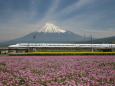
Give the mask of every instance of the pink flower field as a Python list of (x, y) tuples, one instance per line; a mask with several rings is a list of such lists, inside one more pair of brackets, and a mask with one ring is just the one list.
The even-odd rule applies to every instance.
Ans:
[(115, 56), (0, 56), (0, 86), (115, 86)]

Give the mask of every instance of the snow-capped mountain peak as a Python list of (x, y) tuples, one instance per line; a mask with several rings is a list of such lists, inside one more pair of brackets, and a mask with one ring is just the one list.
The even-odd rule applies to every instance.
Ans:
[(39, 29), (38, 28), (38, 32), (51, 33), (65, 33), (66, 31), (62, 29), (61, 29), (57, 26), (51, 23), (46, 23), (45, 26), (44, 26)]

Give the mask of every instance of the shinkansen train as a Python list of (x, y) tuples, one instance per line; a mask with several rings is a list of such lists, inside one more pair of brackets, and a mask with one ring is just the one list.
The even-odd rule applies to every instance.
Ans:
[(37, 47), (35, 48), (47, 47), (45, 48), (49, 47), (47, 48), (53, 47), (57, 47), (57, 48), (61, 47), (65, 48), (63, 47), (67, 48), (71, 47), (69, 48), (92, 48), (90, 47), (97, 48), (115, 48), (115, 44), (67, 44), (53, 43), (17, 43), (19, 44), (11, 45), (10, 44), (9, 48), (26, 48), (28, 47), (32, 48)]

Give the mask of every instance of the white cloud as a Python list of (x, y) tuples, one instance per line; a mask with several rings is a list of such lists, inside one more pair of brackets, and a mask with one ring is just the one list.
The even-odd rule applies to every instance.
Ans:
[(88, 34), (92, 34), (93, 36), (93, 37), (97, 38), (101, 38), (106, 37), (115, 36), (115, 32), (106, 30), (101, 30), (91, 29), (87, 29), (84, 34), (86, 33), (88, 36)]
[[(106, 15), (104, 15), (106, 13), (106, 11), (99, 12), (99, 11), (93, 14), (87, 13), (87, 14), (78, 15), (73, 17), (74, 18), (66, 19), (66, 21), (62, 22), (60, 24), (64, 26), (65, 29), (69, 30), (76, 33), (77, 34), (84, 36), (85, 35), (89, 36), (90, 34), (93, 35), (95, 38), (109, 37), (109, 36), (114, 36), (115, 35), (115, 29), (114, 28), (107, 29), (108, 27), (104, 28), (103, 25), (101, 25), (101, 23), (100, 24), (101, 26), (95, 26), (95, 23), (101, 22), (99, 20), (100, 20), (106, 17)], [(101, 27), (102, 26), (102, 28)]]
[(44, 22), (51, 21), (54, 16), (54, 12), (56, 9), (57, 7), (58, 9), (58, 5), (61, 0), (53, 0), (52, 4), (47, 12), (44, 17), (41, 21), (42, 22)]
[(72, 12), (77, 10), (82, 7), (93, 2), (95, 0), (78, 0), (80, 1), (75, 1), (77, 2), (73, 4), (64, 9), (57, 14), (57, 17), (63, 15), (68, 14)]
[(110, 31), (114, 31), (115, 33), (115, 28), (111, 28), (106, 30)]
[(26, 35), (27, 34), (31, 33), (32, 32), (36, 30), (34, 29), (36, 29), (34, 24), (24, 24), (26, 23), (23, 24), (22, 22), (18, 22), (18, 24), (16, 23), (12, 23), (14, 22), (10, 23), (12, 22), (5, 24), (0, 24), (0, 41), (5, 41), (15, 39)]
[(105, 17), (104, 14), (106, 12), (98, 12), (94, 14), (89, 14), (91, 13), (77, 15), (72, 18), (67, 19), (63, 22), (61, 23), (64, 25), (73, 27), (78, 28), (88, 28), (92, 26), (96, 23), (97, 23), (98, 20), (104, 17)]

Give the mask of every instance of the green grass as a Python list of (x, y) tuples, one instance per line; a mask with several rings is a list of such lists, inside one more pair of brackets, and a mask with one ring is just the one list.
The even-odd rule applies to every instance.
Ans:
[(0, 54), (0, 56), (8, 56), (8, 54)]
[(42, 49), (43, 48), (39, 49), (36, 51), (41, 52), (90, 52), (90, 49), (81, 49), (69, 48), (63, 49), (65, 48), (56, 49), (52, 48), (48, 49), (46, 48)]

